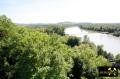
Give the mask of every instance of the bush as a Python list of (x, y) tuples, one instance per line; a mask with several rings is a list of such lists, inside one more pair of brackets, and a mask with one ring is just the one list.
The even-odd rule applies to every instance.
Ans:
[(68, 39), (67, 44), (66, 42), (67, 45), (72, 47), (77, 46), (80, 44), (80, 39), (76, 37), (72, 36), (71, 35)]

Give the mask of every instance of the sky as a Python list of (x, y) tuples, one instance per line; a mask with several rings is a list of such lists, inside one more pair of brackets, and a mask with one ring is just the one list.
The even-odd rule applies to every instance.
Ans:
[(18, 23), (54, 23), (67, 21), (76, 22), (84, 22), (101, 23), (120, 23), (120, 0), (0, 0), (0, 15), (4, 15), (3, 14), (12, 19), (13, 22)]

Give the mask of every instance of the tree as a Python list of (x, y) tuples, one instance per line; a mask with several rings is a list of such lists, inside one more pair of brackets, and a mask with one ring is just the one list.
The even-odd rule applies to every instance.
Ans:
[(120, 63), (120, 54), (117, 54), (115, 58), (116, 62), (116, 63)]
[(14, 27), (15, 29), (14, 25), (15, 26), (11, 21), (11, 20), (4, 15), (3, 15), (1, 16), (0, 17), (0, 62), (1, 60), (0, 65), (0, 78), (2, 79), (11, 78), (12, 74), (14, 71), (13, 69), (12, 71), (12, 66), (15, 62), (13, 57), (13, 60), (10, 56), (12, 55), (10, 50), (11, 48), (11, 46), (13, 42), (11, 42), (11, 39), (14, 35), (15, 31)]
[(97, 48), (97, 52), (98, 56), (102, 55), (103, 57), (107, 58), (107, 52), (103, 50), (103, 46), (101, 45), (100, 47), (98, 44)]
[(90, 41), (87, 35), (85, 35), (83, 39), (83, 43), (90, 43)]
[[(78, 79), (82, 78), (93, 79), (97, 76), (97, 73), (96, 68), (99, 66), (110, 66), (110, 62), (104, 57), (102, 56), (107, 56), (111, 58), (111, 55), (108, 55), (104, 54), (102, 48), (98, 48), (98, 51), (99, 57), (96, 52), (97, 48), (92, 44), (88, 42), (87, 41), (89, 41), (85, 39), (86, 43), (81, 43), (81, 42), (80, 38), (75, 37), (71, 36), (61, 36), (62, 31), (58, 27), (54, 27), (54, 31), (52, 27), (28, 27), (22, 26), (20, 27), (11, 22), (7, 17), (3, 16), (1, 17), (0, 18), (0, 35), (1, 33), (0, 42), (0, 79), (69, 79), (69, 78), (73, 79)], [(69, 76), (69, 74), (73, 74), (73, 77)], [(119, 56), (117, 56), (116, 59), (119, 59)], [(47, 29), (49, 31), (44, 31)]]
[(69, 36), (67, 43), (66, 42), (67, 45), (72, 47), (77, 46), (80, 44), (80, 39), (76, 37), (72, 36), (70, 38)]
[(68, 74), (70, 78), (71, 79), (81, 79), (82, 71), (83, 73), (83, 67), (82, 69), (83, 65), (83, 62), (81, 61), (79, 57), (75, 57), (77, 58), (73, 58), (74, 64), (70, 74)]

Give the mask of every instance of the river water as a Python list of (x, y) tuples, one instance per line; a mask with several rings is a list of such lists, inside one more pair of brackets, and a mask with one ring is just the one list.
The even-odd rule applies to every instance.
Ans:
[(81, 29), (77, 26), (73, 26), (75, 27), (69, 27), (65, 29), (65, 34), (67, 34), (71, 36), (73, 36), (82, 37), (82, 38), (86, 35), (89, 37), (90, 41), (96, 44), (97, 45), (103, 45), (103, 49), (107, 51), (108, 52), (112, 53), (114, 56), (118, 54), (119, 52), (120, 54), (120, 37), (116, 37), (109, 34), (103, 34), (98, 32), (85, 30)]

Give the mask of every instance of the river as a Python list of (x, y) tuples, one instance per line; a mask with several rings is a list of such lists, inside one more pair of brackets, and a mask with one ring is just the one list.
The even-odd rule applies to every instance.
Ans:
[(75, 36), (83, 38), (86, 34), (89, 38), (90, 40), (90, 41), (97, 45), (103, 45), (103, 49), (107, 51), (108, 52), (112, 53), (114, 56), (118, 54), (119, 52), (120, 54), (120, 37), (116, 37), (112, 35), (108, 34), (103, 34), (98, 32), (85, 30), (83, 29), (81, 29), (77, 26), (73, 26), (75, 27), (69, 27), (65, 29), (65, 34), (67, 34), (71, 36)]

